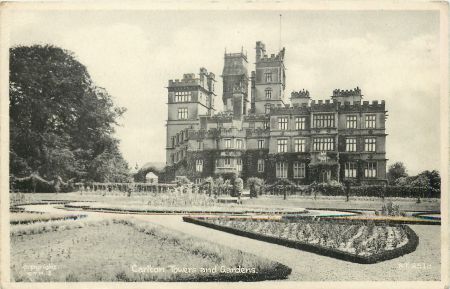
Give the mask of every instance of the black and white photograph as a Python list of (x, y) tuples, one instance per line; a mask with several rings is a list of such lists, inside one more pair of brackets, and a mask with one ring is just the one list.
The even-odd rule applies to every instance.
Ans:
[(165, 288), (180, 282), (195, 288), (218, 284), (302, 288), (314, 281), (335, 288), (341, 282), (352, 281), (353, 288), (395, 288), (401, 284), (410, 288), (444, 288), (448, 283), (449, 261), (447, 176), (448, 164), (448, 2), (384, 2), (353, 2), (310, 4), (274, 2), (193, 2), (175, 7), (173, 2), (133, 6), (131, 1), (115, 6), (86, 3), (8, 3), (0, 6), (2, 63), (1, 124), (1, 281), (4, 288), (35, 288), (72, 285), (82, 289), (84, 282), (108, 288), (134, 283)]

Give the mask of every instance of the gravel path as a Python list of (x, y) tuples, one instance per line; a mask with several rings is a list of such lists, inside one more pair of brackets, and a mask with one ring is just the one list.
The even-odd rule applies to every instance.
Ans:
[[(291, 267), (292, 271), (289, 280), (308, 281), (416, 281), (435, 281), (440, 280), (440, 226), (414, 225), (410, 226), (419, 236), (420, 242), (416, 251), (401, 257), (375, 264), (357, 264), (278, 245), (247, 238), (227, 233), (182, 221), (182, 216), (176, 215), (133, 215), (133, 217), (155, 223), (201, 238), (276, 261)], [(79, 213), (87, 214), (91, 218), (118, 216), (125, 216), (121, 214), (87, 212), (83, 211)], [(44, 212), (48, 210), (62, 212), (63, 210), (42, 206), (38, 209)], [(32, 208), (37, 211), (36, 206)], [(70, 211), (71, 214), (77, 211)]]

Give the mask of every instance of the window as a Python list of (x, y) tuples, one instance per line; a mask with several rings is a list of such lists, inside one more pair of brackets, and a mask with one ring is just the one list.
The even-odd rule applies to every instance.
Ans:
[(270, 122), (268, 121), (264, 121), (264, 127), (265, 129), (269, 129), (270, 127)]
[(199, 159), (197, 159), (196, 162), (196, 171), (199, 172), (203, 172), (203, 160)]
[(376, 128), (376, 115), (366, 115), (365, 118), (365, 127), (368, 128)]
[(202, 178), (196, 178), (195, 180), (195, 184), (199, 185), (202, 184), (203, 180)]
[(265, 140), (263, 139), (259, 139), (257, 143), (258, 149), (264, 149), (265, 144)]
[(239, 149), (243, 149), (243, 140), (241, 139), (236, 139), (236, 148)]
[(265, 95), (266, 99), (271, 99), (272, 97), (272, 90), (271, 88), (267, 88), (266, 90), (265, 88)]
[(305, 178), (305, 163), (298, 162), (294, 162), (293, 169), (293, 177), (296, 178)]
[(268, 83), (272, 82), (272, 73), (270, 72), (266, 72), (265, 75), (265, 82)]
[(201, 141), (197, 141), (197, 148), (198, 150), (202, 150), (203, 148), (203, 142)]
[(230, 167), (231, 165), (231, 159), (230, 158), (226, 158), (225, 160), (224, 158), (224, 163), (225, 167)]
[(298, 130), (304, 130), (305, 128), (306, 117), (296, 117), (295, 120), (295, 129)]
[(356, 164), (353, 162), (348, 162), (350, 163), (345, 163), (345, 169), (344, 174), (345, 178), (356, 178)]
[(192, 92), (188, 91), (178, 91), (176, 92), (175, 93), (175, 101), (178, 102), (190, 102), (191, 100), (191, 98)]
[(366, 178), (376, 178), (377, 176), (377, 163), (375, 162), (368, 162), (367, 164), (366, 162), (365, 172), (364, 174)]
[(175, 147), (175, 137), (173, 137), (171, 138), (172, 142), (172, 147)]
[(264, 166), (265, 164), (264, 159), (258, 159), (257, 166), (257, 171), (260, 172), (264, 172)]
[(286, 117), (278, 117), (278, 129), (281, 130), (287, 130), (288, 127), (287, 123), (288, 125), (288, 118)]
[(297, 152), (305, 152), (305, 139), (294, 139), (294, 151)]
[(238, 172), (241, 172), (242, 170), (242, 159), (237, 159), (237, 161), (236, 168)]
[(182, 120), (183, 119), (187, 119), (188, 117), (188, 109), (186, 108), (178, 108), (178, 119)]
[(317, 128), (323, 128), (334, 127), (334, 114), (315, 114), (314, 116), (313, 114), (313, 119), (314, 127)]
[(334, 150), (334, 139), (332, 138), (315, 138), (313, 141), (313, 147), (314, 151), (329, 151)]
[(357, 116), (355, 115), (348, 115), (346, 118), (346, 128), (356, 129), (357, 127)]
[(367, 152), (375, 152), (376, 150), (376, 138), (366, 138), (365, 141), (365, 145), (364, 150)]
[(276, 177), (279, 178), (287, 178), (287, 173), (288, 167), (286, 162), (280, 162), (276, 163)]
[(231, 139), (226, 139), (224, 140), (225, 144), (225, 148), (227, 149), (231, 148)]
[(270, 104), (266, 104), (265, 107), (265, 114), (270, 114), (271, 106)]
[(277, 151), (280, 152), (287, 152), (287, 139), (278, 139), (277, 142)]
[(357, 141), (356, 138), (346, 138), (346, 151), (349, 152), (356, 152), (356, 145)]

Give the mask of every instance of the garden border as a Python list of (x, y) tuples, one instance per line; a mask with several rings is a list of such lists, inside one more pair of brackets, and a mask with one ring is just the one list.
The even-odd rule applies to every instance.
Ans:
[(180, 214), (184, 215), (189, 214), (231, 214), (235, 215), (256, 214), (260, 214), (265, 215), (269, 214), (279, 216), (286, 214), (302, 214), (306, 212), (304, 210), (300, 211), (299, 210), (287, 211), (286, 212), (273, 210), (274, 211), (266, 210), (268, 211), (246, 210), (246, 209), (238, 211), (226, 210), (216, 210), (218, 211), (210, 210), (192, 210), (170, 209), (148, 209), (143, 210), (133, 209), (107, 208), (109, 207), (93, 207), (85, 205), (76, 206), (76, 205), (65, 204), (63, 208), (72, 209), (81, 209), (86, 211), (103, 212), (110, 212), (126, 214), (132, 214), (136, 213), (147, 214)]
[(234, 228), (217, 225), (203, 220), (200, 218), (188, 217), (184, 216), (183, 221), (190, 223), (207, 227), (240, 236), (276, 244), (309, 252), (350, 262), (362, 264), (372, 264), (387, 260), (393, 259), (415, 251), (419, 243), (419, 239), (416, 233), (412, 229), (405, 225), (401, 225), (405, 230), (408, 237), (408, 243), (402, 247), (369, 256), (360, 256), (341, 251), (334, 249), (312, 244), (264, 235), (258, 233), (250, 232)]

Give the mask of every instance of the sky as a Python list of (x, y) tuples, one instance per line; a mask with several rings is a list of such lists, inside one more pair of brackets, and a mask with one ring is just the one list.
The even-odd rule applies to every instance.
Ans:
[[(167, 80), (181, 78), (184, 73), (198, 73), (199, 67), (204, 67), (215, 74), (218, 81), (216, 85), (218, 110), (222, 108), (221, 104), (223, 57), (224, 52), (238, 52), (243, 48), (248, 54), (248, 70), (254, 70), (255, 41), (264, 41), (268, 54), (277, 53), (280, 43), (280, 11), (150, 11), (118, 11), (86, 10), (72, 11), (20, 10), (11, 13), (10, 45), (52, 44), (73, 52), (78, 60), (86, 66), (94, 82), (105, 89), (111, 94), (116, 105), (128, 108), (116, 130), (116, 137), (121, 140), (120, 149), (131, 167), (149, 162), (165, 162), (165, 123), (167, 116)], [(288, 97), (293, 90), (308, 89), (313, 99), (328, 99), (334, 89), (351, 89), (359, 85), (365, 100), (385, 100), (388, 113), (386, 155), (389, 164), (402, 160), (410, 174), (440, 168), (440, 143), (439, 114), (440, 110), (439, 35), (439, 14), (435, 11), (297, 11), (282, 11), (281, 44), (286, 50), (285, 60), (287, 81), (285, 93)]]

